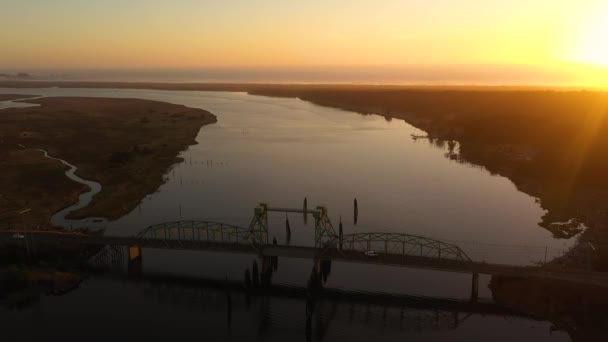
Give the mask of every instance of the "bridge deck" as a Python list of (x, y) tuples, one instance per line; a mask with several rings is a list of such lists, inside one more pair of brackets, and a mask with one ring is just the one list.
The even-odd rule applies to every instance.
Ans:
[(522, 277), (533, 277), (566, 281), (608, 287), (608, 273), (586, 271), (575, 269), (552, 268), (533, 266), (517, 266), (461, 261), (395, 254), (381, 254), (376, 257), (368, 257), (364, 253), (357, 251), (330, 249), (323, 251), (313, 247), (278, 245), (268, 245), (255, 249), (251, 244), (204, 241), (174, 240), (153, 239), (137, 237), (98, 236), (74, 233), (52, 232), (26, 232), (26, 239), (16, 239), (11, 236), (16, 232), (4, 231), (0, 233), (0, 242), (20, 242), (76, 244), (97, 245), (132, 246), (136, 245), (143, 248), (185, 250), (220, 251), (224, 252), (295, 258), (314, 259), (314, 258), (331, 259), (336, 261), (395, 266), (471, 274), (474, 273), (492, 275)]

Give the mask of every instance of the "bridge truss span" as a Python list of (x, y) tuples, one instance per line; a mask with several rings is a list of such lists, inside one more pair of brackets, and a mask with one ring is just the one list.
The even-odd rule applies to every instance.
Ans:
[(435, 259), (446, 261), (453, 261), (461, 263), (471, 263), (472, 261), (460, 247), (437, 240), (419, 236), (399, 233), (381, 233), (373, 232), (371, 233), (360, 233), (344, 235), (340, 237), (339, 245), (341, 251), (358, 251), (360, 252), (373, 251), (383, 254)]
[(248, 229), (228, 224), (206, 221), (178, 221), (159, 224), (150, 226), (146, 229), (138, 234), (136, 238), (145, 239), (160, 240), (183, 241), (206, 242), (214, 242), (218, 243), (251, 245), (254, 241), (254, 237), (251, 231)]

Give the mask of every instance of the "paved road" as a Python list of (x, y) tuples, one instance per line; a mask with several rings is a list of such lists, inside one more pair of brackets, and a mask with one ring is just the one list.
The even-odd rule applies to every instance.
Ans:
[(460, 261), (423, 257), (407, 256), (395, 254), (381, 254), (376, 257), (368, 257), (359, 251), (355, 251), (331, 249), (323, 251), (316, 248), (310, 247), (279, 245), (269, 245), (256, 248), (251, 244), (203, 241), (148, 239), (149, 238), (107, 236), (98, 236), (67, 232), (31, 232), (25, 233), (25, 239), (16, 239), (12, 237), (15, 232), (3, 231), (0, 235), (0, 243), (19, 243), (35, 245), (39, 243), (52, 244), (74, 244), (97, 245), (132, 246), (136, 245), (145, 248), (181, 250), (202, 250), (268, 256), (311, 259), (319, 258), (330, 259), (341, 262), (348, 262), (417, 268), (451, 272), (500, 276), (527, 277), (560, 280), (570, 282), (608, 287), (608, 273), (553, 267), (519, 266)]

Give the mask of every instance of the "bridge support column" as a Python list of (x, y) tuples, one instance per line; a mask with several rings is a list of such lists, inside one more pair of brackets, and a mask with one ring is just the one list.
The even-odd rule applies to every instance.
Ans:
[(143, 268), (143, 264), (142, 251), (140, 246), (134, 245), (136, 246), (128, 246), (128, 276), (138, 277), (142, 275)]
[(479, 274), (477, 273), (473, 273), (472, 278), (471, 299), (470, 297), (471, 302), (475, 303), (478, 299), (479, 285)]

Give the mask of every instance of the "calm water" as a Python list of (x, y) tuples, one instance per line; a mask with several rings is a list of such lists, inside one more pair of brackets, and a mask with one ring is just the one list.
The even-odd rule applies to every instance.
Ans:
[[(305, 196), (309, 206), (326, 205), (335, 227), (341, 215), (346, 234), (356, 232), (400, 232), (426, 236), (458, 244), (475, 260), (526, 265), (543, 260), (546, 249), (549, 259), (565, 251), (574, 241), (553, 240), (550, 233), (537, 225), (544, 212), (532, 198), (518, 191), (508, 179), (491, 175), (482, 169), (458, 163), (445, 158), (446, 149), (434, 146), (425, 141), (413, 141), (409, 135), (421, 132), (400, 120), (387, 121), (381, 116), (369, 116), (317, 106), (300, 100), (259, 97), (240, 93), (92, 89), (0, 89), (0, 93), (15, 93), (64, 96), (130, 97), (164, 101), (208, 110), (218, 116), (218, 123), (201, 128), (196, 144), (182, 153), (183, 161), (167, 172), (167, 181), (157, 192), (146, 197), (139, 208), (107, 226), (107, 235), (134, 235), (149, 225), (168, 221), (199, 219), (218, 221), (246, 227), (252, 218), (254, 206), (261, 202), (283, 207), (301, 207)], [(234, 306), (232, 329), (226, 329), (224, 294), (175, 284), (165, 291), (150, 290), (146, 283), (128, 282), (121, 278), (96, 277), (86, 281), (78, 290), (61, 297), (45, 297), (35, 306), (10, 317), (10, 321), (35, 321), (42, 331), (59, 333), (71, 318), (110, 326), (109, 331), (134, 331), (155, 325), (147, 331), (152, 335), (164, 325), (200, 336), (248, 337), (260, 332), (263, 339), (281, 340), (293, 334), (304, 337), (305, 300), (300, 298), (256, 298), (250, 307)], [(445, 336), (455, 340), (470, 338), (494, 339), (499, 335), (508, 340), (530, 338), (538, 340), (565, 338), (563, 334), (549, 334), (550, 323), (474, 314), (462, 324), (440, 332), (431, 330), (415, 331), (400, 323), (394, 324), (380, 312), (400, 309), (341, 303), (329, 301), (318, 316), (332, 323), (315, 322), (313, 338), (325, 340), (382, 335), (388, 340), (412, 336), (421, 341)], [(335, 289), (379, 292), (466, 300), (470, 290), (470, 276), (384, 267), (334, 263), (326, 286)], [(175, 252), (144, 250), (144, 274), (241, 281), (244, 271), (253, 261), (253, 257), (200, 252)], [(287, 286), (305, 286), (313, 261), (282, 259), (272, 283)], [(293, 244), (312, 245), (314, 224), (305, 225), (299, 215), (290, 216)], [(270, 216), (271, 236), (284, 241), (284, 215)], [(193, 291), (202, 302), (173, 298), (178, 291)], [(358, 225), (353, 224), (353, 200), (356, 196), (359, 206)], [(491, 298), (484, 279), (481, 296)], [(87, 332), (73, 330), (74, 338)], [(425, 310), (414, 310), (419, 315), (429, 315)], [(319, 329), (326, 325), (327, 329), (319, 336)], [(84, 307), (89, 314), (79, 316)], [(132, 320), (120, 319), (128, 313)], [(203, 330), (205, 326), (218, 329)]]
[(89, 279), (76, 291), (60, 297), (47, 296), (27, 309), (0, 311), (4, 336), (14, 336), (20, 341), (47, 341), (60, 336), (62, 341), (116, 341), (134, 337), (138, 341), (192, 341), (196, 340), (215, 341), (395, 341), (399, 340), (430, 341), (569, 341), (567, 335), (560, 332), (550, 332), (550, 323), (515, 316), (490, 314), (482, 315), (435, 308), (433, 304), (408, 304), (326, 298), (317, 303), (316, 312), (311, 321), (312, 329), (306, 330), (305, 298), (282, 291), (276, 295), (248, 297), (238, 290), (228, 292), (198, 284), (152, 280), (131, 281), (119, 278), (105, 277)]

